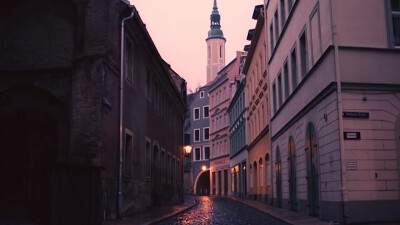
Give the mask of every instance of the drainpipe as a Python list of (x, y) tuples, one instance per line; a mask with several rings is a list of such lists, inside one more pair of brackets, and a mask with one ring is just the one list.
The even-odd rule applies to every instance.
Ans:
[[(270, 186), (271, 193), (270, 200), (270, 204), (273, 205), (274, 190), (273, 179), (273, 170), (274, 164), (272, 163), (273, 159), (272, 137), (271, 114), (271, 103), (270, 98), (268, 98), (268, 106), (267, 104), (268, 109), (267, 111), (269, 131), (268, 130), (269, 136), (269, 143), (270, 157), (269, 161), (270, 173), (270, 182), (271, 188)], [(268, 44), (267, 33), (267, 8), (266, 10), (268, 0), (264, 0), (263, 8), (264, 10), (264, 30), (265, 40)], [(266, 97), (269, 97), (269, 83), (270, 85), (269, 74), (269, 70), (267, 57), (265, 57), (265, 63), (267, 72), (267, 76), (266, 76), (268, 84)], [(265, 48), (266, 56), (269, 55), (268, 52), (268, 45), (265, 45)]]
[[(119, 123), (120, 127), (119, 134), (120, 138), (119, 143), (119, 167), (118, 190), (118, 217), (122, 219), (122, 199), (123, 201), (122, 192), (122, 182), (123, 160), (123, 116), (124, 88), (124, 71), (125, 67), (124, 62), (125, 48), (125, 22), (129, 19), (133, 18), (134, 16), (134, 11), (133, 6), (130, 5), (131, 12), (130, 16), (123, 19), (121, 23), (121, 40), (120, 71), (120, 118)], [(122, 2), (126, 3), (125, 1)]]
[(340, 71), (339, 50), (338, 48), (337, 27), (335, 19), (335, 8), (334, 4), (332, 0), (330, 0), (331, 9), (332, 31), (332, 35), (334, 48), (335, 62), (335, 74), (337, 86), (337, 96), (338, 118), (339, 122), (338, 126), (339, 130), (339, 144), (340, 148), (341, 168), (341, 192), (343, 216), (343, 223), (346, 224), (348, 216), (347, 215), (348, 211), (346, 206), (347, 206), (346, 202), (348, 201), (347, 191), (345, 183), (346, 181), (346, 173), (345, 160), (344, 143), (343, 124), (343, 120), (342, 113), (343, 115), (342, 99), (341, 76)]

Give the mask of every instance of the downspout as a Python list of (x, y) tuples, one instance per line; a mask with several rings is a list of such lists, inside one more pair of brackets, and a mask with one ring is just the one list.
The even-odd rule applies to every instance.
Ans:
[[(269, 132), (268, 130), (269, 136), (269, 142), (270, 158), (269, 163), (270, 169), (270, 173), (271, 197), (270, 204), (273, 205), (274, 190), (273, 179), (273, 170), (274, 164), (272, 163), (273, 159), (273, 151), (272, 144), (271, 119), (271, 105), (269, 96), (269, 86), (270, 82), (269, 77), (269, 70), (267, 57), (265, 57), (265, 64), (267, 72), (267, 80), (268, 84), (267, 89), (267, 94), (266, 94), (268, 102), (267, 106), (268, 108), (267, 112), (268, 120)], [(268, 0), (264, 0), (263, 8), (264, 10), (264, 31), (265, 39), (266, 43), (268, 43), (267, 36), (267, 8), (266, 10)], [(265, 47), (266, 56), (269, 55), (268, 52), (268, 44), (266, 44)]]
[(125, 22), (129, 19), (133, 18), (134, 16), (134, 11), (133, 6), (130, 5), (131, 12), (130, 16), (123, 19), (121, 23), (121, 44), (120, 67), (120, 116), (119, 123), (120, 127), (119, 134), (120, 138), (119, 143), (119, 166), (118, 189), (118, 217), (122, 219), (122, 203), (123, 199), (122, 192), (122, 183), (123, 161), (123, 117), (124, 89), (124, 73), (125, 65), (124, 61), (125, 49)]
[(346, 224), (348, 216), (347, 203), (348, 199), (346, 185), (345, 186), (346, 178), (345, 156), (344, 147), (343, 121), (342, 113), (343, 115), (342, 99), (341, 76), (340, 70), (339, 51), (337, 33), (337, 27), (335, 19), (335, 10), (334, 5), (332, 0), (330, 0), (331, 10), (332, 30), (332, 34), (334, 49), (335, 70), (335, 74), (337, 86), (337, 96), (338, 118), (339, 122), (338, 126), (339, 130), (339, 144), (340, 148), (341, 168), (341, 194), (343, 219), (343, 223)]

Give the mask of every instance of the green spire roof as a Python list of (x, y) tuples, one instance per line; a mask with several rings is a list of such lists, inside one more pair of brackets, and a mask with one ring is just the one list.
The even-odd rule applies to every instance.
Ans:
[(206, 40), (214, 38), (218, 38), (223, 39), (225, 40), (222, 30), (219, 28), (221, 28), (220, 21), (220, 17), (217, 5), (217, 1), (215, 0), (214, 1), (214, 3), (212, 12), (210, 16), (210, 21), (211, 23), (210, 28), (211, 28), (208, 33), (208, 37)]

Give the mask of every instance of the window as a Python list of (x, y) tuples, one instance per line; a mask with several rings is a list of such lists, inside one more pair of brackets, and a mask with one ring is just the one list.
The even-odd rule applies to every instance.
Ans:
[(282, 98), (283, 100), (282, 91), (282, 82), (281, 75), (279, 72), (278, 77), (278, 98), (279, 108), (282, 104)]
[(201, 91), (200, 94), (200, 98), (204, 98), (204, 91)]
[(206, 146), (208, 147), (204, 147), (204, 159), (209, 159), (210, 157), (210, 147)]
[(318, 2), (311, 15), (310, 20), (310, 27), (311, 55), (311, 59), (312, 59), (311, 63), (313, 64), (318, 60), (322, 53), (321, 41), (320, 24), (319, 6)]
[(131, 40), (127, 38), (126, 41), (126, 49), (125, 66), (125, 77), (128, 81), (132, 82), (133, 78), (133, 65), (134, 61), (133, 56), (133, 44)]
[(209, 127), (205, 128), (203, 130), (204, 133), (203, 134), (204, 141), (210, 140), (209, 139)]
[(210, 46), (208, 46), (208, 58), (211, 58), (211, 53)]
[(272, 87), (272, 91), (273, 103), (273, 110), (275, 114), (277, 110), (276, 101), (276, 84), (274, 83)]
[(151, 141), (150, 139), (146, 139), (146, 155), (145, 153), (146, 159), (146, 175), (147, 179), (150, 179), (151, 175)]
[(284, 65), (283, 71), (284, 75), (284, 85), (285, 97), (285, 101), (289, 96), (290, 90), (288, 73), (288, 65), (287, 60)]
[(270, 29), (270, 38), (271, 52), (272, 52), (275, 46), (274, 47), (274, 42), (273, 29), (273, 25), (271, 22)]
[(204, 106), (203, 109), (203, 118), (209, 118), (209, 106)]
[(194, 108), (193, 111), (194, 111), (193, 115), (193, 117), (194, 115), (193, 120), (199, 120), (200, 118), (200, 108)]
[(278, 10), (276, 10), (274, 16), (274, 20), (275, 36), (275, 43), (279, 42), (278, 41), (279, 35), (279, 25), (278, 14)]
[(166, 166), (165, 153), (165, 149), (162, 149), (161, 153), (161, 157), (160, 161), (161, 160), (160, 164), (161, 168), (161, 173), (162, 181), (166, 182), (165, 181), (166, 177)]
[(222, 45), (218, 46), (220, 47), (219, 49), (220, 51), (219, 50), (220, 56), (221, 59), (222, 57)]
[(292, 9), (293, 5), (293, 0), (288, 0), (288, 12), (290, 13)]
[(133, 152), (133, 133), (127, 129), (125, 129), (125, 138), (124, 165), (124, 175), (128, 176), (132, 174), (133, 164), (133, 158), (132, 160)]
[(223, 92), (223, 100), (227, 99), (226, 98), (226, 87), (224, 87)]
[(293, 48), (292, 52), (291, 53), (290, 60), (291, 58), (291, 67), (292, 83), (292, 90), (294, 90), (297, 86), (298, 82), (297, 81), (297, 61), (296, 48)]
[(285, 5), (285, 0), (280, 0), (280, 7), (281, 11), (280, 9), (281, 15), (281, 28), (283, 29), (284, 26), (286, 21)]
[(151, 85), (152, 87), (151, 80), (151, 75), (149, 70), (147, 70), (146, 79), (146, 97), (147, 101), (151, 102), (151, 92), (152, 94)]
[(394, 45), (396, 46), (400, 46), (400, 0), (391, 0), (392, 19), (393, 33), (394, 41)]
[(304, 30), (300, 37), (300, 51), (301, 69), (301, 75), (303, 79), (306, 75), (308, 70), (307, 63), (308, 63), (307, 60), (308, 57), (307, 48), (306, 31)]
[(195, 161), (200, 160), (200, 150), (202, 149), (198, 148), (195, 148), (195, 152), (194, 150), (195, 156), (195, 160), (197, 160)]
[(200, 130), (199, 129), (195, 129), (194, 132), (194, 142), (199, 142), (200, 140)]

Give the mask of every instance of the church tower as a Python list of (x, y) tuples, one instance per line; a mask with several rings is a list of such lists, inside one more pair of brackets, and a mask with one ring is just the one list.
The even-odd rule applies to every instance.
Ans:
[(214, 4), (211, 16), (210, 17), (211, 24), (210, 27), (211, 28), (208, 32), (208, 36), (206, 40), (207, 46), (207, 83), (208, 83), (216, 78), (217, 74), (225, 65), (225, 46), (226, 40), (221, 29), (220, 21), (220, 17), (217, 6), (217, 2), (218, 1), (214, 0)]

